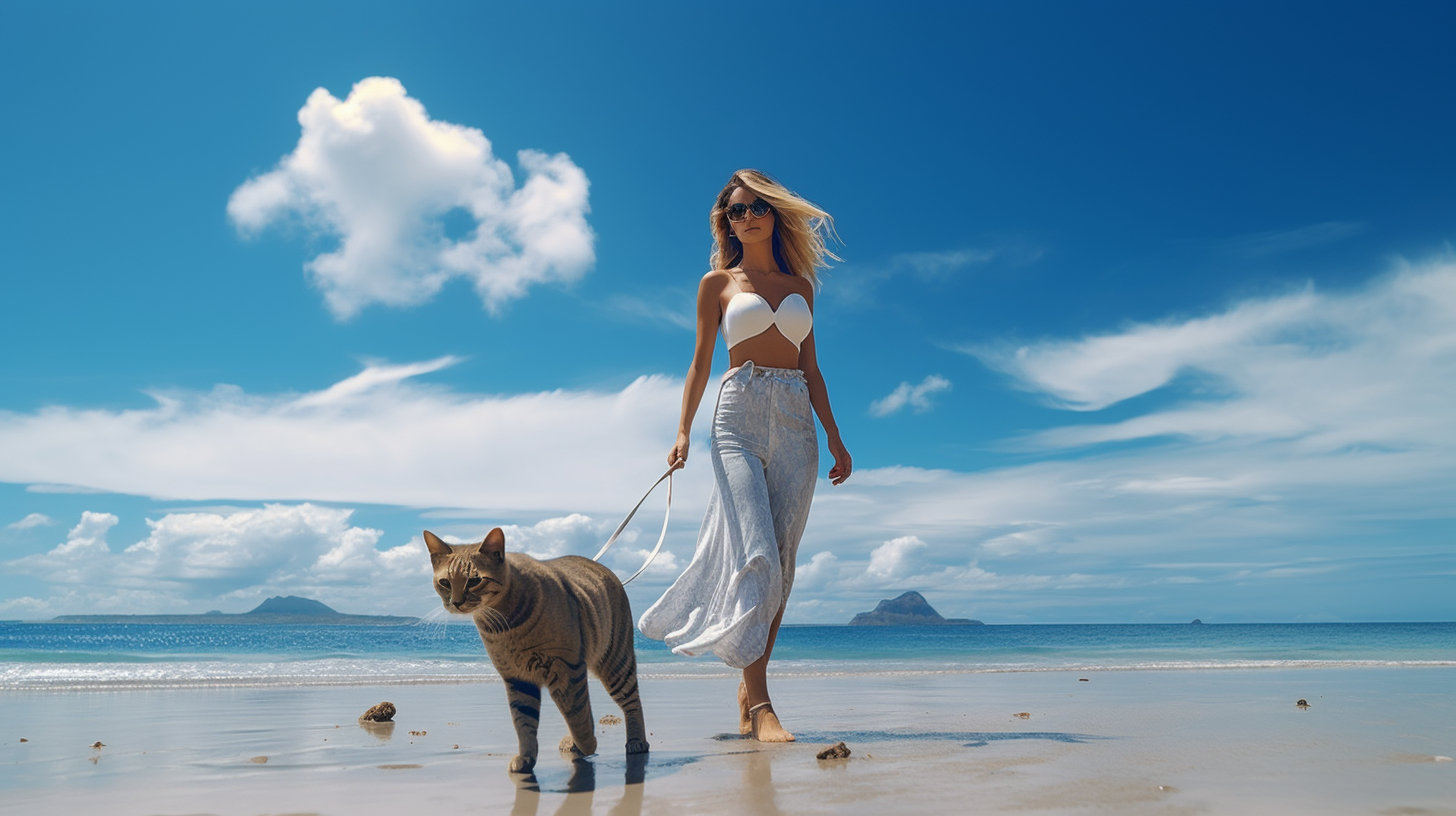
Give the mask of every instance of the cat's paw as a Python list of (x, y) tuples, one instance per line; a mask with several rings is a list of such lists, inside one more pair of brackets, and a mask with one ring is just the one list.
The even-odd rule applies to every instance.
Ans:
[(527, 773), (534, 767), (536, 760), (536, 756), (516, 755), (510, 762), (508, 766), (509, 773)]
[(644, 754), (649, 752), (649, 743), (645, 740), (637, 739), (627, 741), (625, 749), (625, 754)]
[(579, 744), (569, 735), (563, 737), (558, 746), (559, 752), (574, 759), (580, 759), (596, 753), (596, 739), (592, 737)]

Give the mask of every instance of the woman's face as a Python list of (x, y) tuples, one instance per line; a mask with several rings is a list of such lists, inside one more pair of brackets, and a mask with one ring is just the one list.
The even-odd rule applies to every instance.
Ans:
[[(740, 242), (746, 244), (772, 239), (775, 222), (775, 213), (771, 210), (762, 216), (755, 216), (750, 211), (742, 221), (729, 221), (729, 227)], [(727, 203), (728, 208), (738, 203), (749, 207), (760, 197), (747, 187), (737, 187), (731, 194)]]

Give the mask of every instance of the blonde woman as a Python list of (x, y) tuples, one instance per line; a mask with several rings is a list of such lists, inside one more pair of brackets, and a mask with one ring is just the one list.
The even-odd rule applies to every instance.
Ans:
[(646, 636), (666, 641), (678, 655), (715, 654), (728, 665), (744, 670), (739, 692), (740, 730), (763, 742), (793, 741), (771, 705), (765, 673), (794, 577), (795, 557), (815, 487), (818, 464), (818, 442), (812, 412), (824, 427), (834, 464), (827, 476), (837, 486), (851, 474), (852, 463), (833, 417), (825, 384), (818, 367), (812, 323), (817, 271), (833, 256), (825, 244), (833, 223), (828, 214), (759, 171), (740, 169), (720, 192), (709, 216), (714, 242), (710, 271), (701, 279), (697, 300), (697, 334), (694, 355), (687, 374), (676, 441), (668, 455), (669, 465), (683, 466), (688, 458), (690, 429), (709, 379), (715, 336), (722, 330), (732, 366), (721, 382), (712, 421), (710, 457), (716, 481), (692, 561), (679, 578), (642, 617), (638, 626)]

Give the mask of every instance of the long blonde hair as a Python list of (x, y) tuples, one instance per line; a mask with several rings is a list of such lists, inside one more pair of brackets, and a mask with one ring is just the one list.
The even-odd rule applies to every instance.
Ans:
[(830, 267), (825, 259), (842, 260), (827, 247), (827, 237), (839, 241), (831, 217), (828, 213), (791, 191), (769, 175), (751, 168), (736, 171), (718, 195), (710, 214), (710, 229), (714, 239), (710, 260), (713, 269), (727, 269), (736, 266), (743, 257), (743, 246), (733, 234), (727, 216), (728, 200), (736, 188), (746, 188), (773, 207), (775, 218), (774, 233), (772, 237), (774, 256), (783, 272), (808, 279), (812, 286), (819, 287), (818, 269)]

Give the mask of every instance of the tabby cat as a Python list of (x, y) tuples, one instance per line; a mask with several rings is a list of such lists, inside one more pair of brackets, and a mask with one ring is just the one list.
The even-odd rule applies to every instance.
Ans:
[(622, 584), (611, 570), (584, 557), (568, 556), (542, 561), (522, 553), (505, 553), (504, 533), (496, 527), (479, 544), (449, 545), (427, 530), (423, 535), (431, 556), (435, 589), (451, 613), (472, 614), (488, 656), (503, 679), (520, 748), (508, 767), (513, 772), (530, 771), (537, 759), (541, 687), (547, 688), (568, 726), (574, 757), (595, 753), (596, 741), (587, 682), (587, 671), (598, 677), (625, 717), (628, 755), (649, 751), (636, 675), (633, 616)]

